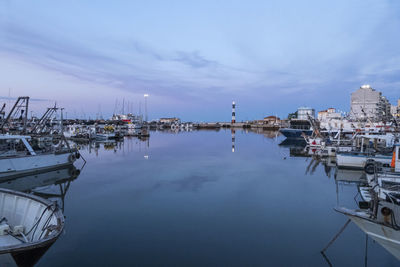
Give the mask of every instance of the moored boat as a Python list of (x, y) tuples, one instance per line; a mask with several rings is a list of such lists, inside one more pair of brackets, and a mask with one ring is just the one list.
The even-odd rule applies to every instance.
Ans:
[(341, 207), (334, 209), (337, 211), (349, 217), (358, 227), (382, 246), (398, 259), (400, 260), (400, 227), (396, 224), (399, 214), (397, 210), (399, 207), (391, 203), (384, 202), (382, 203), (376, 204), (375, 211), (371, 210), (354, 210)]
[(53, 243), (54, 243), (63, 231), (64, 223), (64, 218), (62, 213), (58, 206), (52, 202), (36, 196), (5, 189), (0, 189), (0, 266), (33, 266)]
[(60, 141), (54, 146), (46, 146), (40, 147), (36, 140), (31, 140), (31, 136), (13, 135), (0, 135), (1, 154), (0, 155), (0, 179), (7, 177), (7, 178), (14, 177), (18, 177), (31, 174), (37, 172), (59, 168), (63, 166), (71, 165), (80, 155), (76, 149), (64, 148), (55, 146), (61, 146)]

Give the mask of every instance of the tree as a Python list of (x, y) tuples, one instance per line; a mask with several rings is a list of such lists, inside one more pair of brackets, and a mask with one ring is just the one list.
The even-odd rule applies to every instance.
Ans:
[(293, 113), (289, 113), (288, 116), (289, 121), (291, 119), (296, 119), (298, 115), (298, 112), (297, 111)]

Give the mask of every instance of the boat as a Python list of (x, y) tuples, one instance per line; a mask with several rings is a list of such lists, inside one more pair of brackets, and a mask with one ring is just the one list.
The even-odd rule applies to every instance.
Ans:
[(8, 135), (0, 135), (0, 179), (24, 176), (34, 173), (57, 168), (64, 166), (72, 165), (76, 159), (80, 157), (80, 155), (77, 149), (71, 149), (67, 143), (67, 147), (62, 147), (61, 142), (63, 141), (55, 141), (57, 142), (54, 146), (50, 146), (46, 143), (42, 144), (40, 139), (36, 138), (32, 139), (31, 136), (15, 135)]
[(381, 163), (374, 160), (368, 161), (365, 167), (365, 170), (368, 183), (374, 190), (377, 193), (379, 198), (388, 200), (394, 198), (400, 197), (400, 144), (395, 144), (394, 149), (390, 166), (385, 166)]
[(400, 222), (399, 211), (398, 213), (399, 206), (390, 202), (382, 201), (371, 201), (371, 203), (377, 203), (372, 205), (373, 208), (367, 209), (349, 209), (342, 207), (335, 208), (335, 210), (345, 215), (363, 231), (387, 250), (400, 261), (400, 228), (397, 222)]
[(313, 130), (309, 121), (307, 120), (292, 119), (289, 123), (289, 127), (287, 128), (282, 128), (279, 130), (286, 138), (297, 139), (303, 139), (303, 135), (310, 136), (312, 135), (313, 131)]
[(96, 140), (106, 140), (115, 139), (116, 135), (115, 137), (115, 133), (97, 133), (96, 136)]
[(55, 242), (62, 232), (64, 227), (64, 217), (60, 209), (55, 203), (37, 196), (6, 189), (0, 189), (0, 266), (33, 266), (54, 242)]
[(400, 221), (400, 145), (395, 145), (393, 160), (391, 169), (384, 168), (380, 162), (368, 162), (368, 164), (374, 164), (373, 168), (366, 168), (368, 186), (364, 186), (360, 187), (360, 193), (364, 201), (368, 201), (367, 203), (359, 205), (359, 209), (350, 209), (343, 207), (337, 207), (335, 210), (346, 215), (363, 231), (381, 245), (400, 261), (400, 225)]
[(337, 165), (340, 169), (341, 168), (364, 169), (367, 163), (367, 161), (372, 160), (379, 162), (380, 162), (385, 166), (389, 166), (391, 162), (392, 158), (392, 156), (388, 155), (383, 155), (379, 154), (362, 152), (356, 151), (351, 151), (349, 152), (344, 152), (336, 153), (336, 159)]

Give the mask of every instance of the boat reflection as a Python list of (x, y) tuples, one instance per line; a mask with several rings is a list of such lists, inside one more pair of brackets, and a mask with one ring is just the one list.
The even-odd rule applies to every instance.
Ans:
[[(301, 157), (305, 158), (305, 173), (314, 176), (321, 167), (327, 177), (334, 177), (336, 186), (336, 206), (335, 210), (347, 216), (348, 220), (339, 230), (339, 231), (321, 252), (328, 265), (332, 265), (325, 252), (344, 231), (347, 226), (352, 222), (356, 225), (366, 234), (365, 253), (365, 266), (367, 266), (368, 256), (368, 238), (371, 238), (379, 244), (395, 257), (400, 260), (400, 194), (397, 177), (388, 180), (386, 185), (389, 189), (386, 188), (384, 183), (379, 183), (371, 184), (371, 177), (363, 170), (345, 169), (337, 167), (336, 158), (320, 152), (318, 149), (308, 147), (302, 140), (286, 139), (278, 145), (289, 149), (289, 156), (295, 158)], [(351, 194), (351, 199), (340, 199), (339, 195), (345, 187), (346, 191), (354, 189), (355, 196)], [(385, 197), (383, 197), (382, 191), (386, 192)]]
[(365, 183), (367, 182), (366, 178), (366, 174), (364, 171), (360, 170), (344, 169), (335, 167), (335, 179), (337, 182), (354, 183)]

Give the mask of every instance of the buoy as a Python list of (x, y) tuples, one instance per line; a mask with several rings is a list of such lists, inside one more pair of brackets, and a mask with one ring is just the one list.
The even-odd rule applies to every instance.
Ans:
[(392, 158), (391, 165), (389, 165), (393, 168), (395, 168), (396, 157), (396, 153), (394, 149), (392, 156)]
[(375, 170), (375, 164), (372, 162), (370, 162), (366, 164), (364, 168), (364, 171), (368, 174), (374, 174)]
[(68, 158), (68, 159), (71, 163), (75, 161), (76, 157), (75, 158), (75, 154), (70, 154)]

